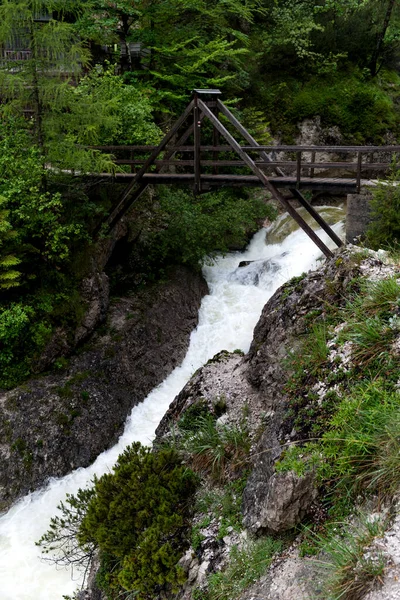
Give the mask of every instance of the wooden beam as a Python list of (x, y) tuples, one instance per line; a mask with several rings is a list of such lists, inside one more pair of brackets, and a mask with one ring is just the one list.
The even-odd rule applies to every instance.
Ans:
[[(147, 183), (142, 190), (142, 184), (135, 192), (135, 187), (139, 184), (142, 177), (153, 163), (157, 157), (164, 149), (168, 143), (177, 132), (192, 111), (194, 106), (193, 99), (182, 114), (174, 124), (168, 133), (164, 137), (160, 143), (153, 151), (143, 166), (136, 174), (123, 193), (117, 205), (109, 217), (106, 221), (107, 226), (111, 229), (114, 225), (125, 213), (134, 201), (140, 197), (147, 186)], [(131, 195), (133, 199), (130, 201)]]
[[(310, 238), (316, 244), (326, 257), (330, 258), (334, 255), (325, 244), (319, 238), (312, 229), (283, 196), (270, 182), (265, 174), (257, 167), (253, 161), (223, 125), (215, 116), (207, 106), (199, 99), (198, 101), (199, 107), (206, 115), (232, 148), (236, 152), (270, 192), (286, 209), (289, 213)], [(219, 102), (218, 105), (223, 104)]]
[(296, 161), (296, 187), (298, 190), (300, 186), (301, 176), (301, 171), (302, 167), (301, 162), (302, 160), (301, 153), (300, 151), (295, 154), (297, 154)]
[(194, 131), (194, 168), (195, 178), (194, 193), (197, 194), (201, 193), (201, 183), (200, 176), (201, 172), (200, 159), (200, 128), (201, 124), (200, 117), (200, 113), (198, 103), (198, 95), (194, 93), (193, 123)]
[[(300, 203), (309, 213), (320, 226), (325, 231), (338, 247), (344, 245), (340, 239), (321, 216), (304, 197), (297, 188), (291, 188), (290, 190)], [(249, 143), (254, 144), (254, 147), (258, 148), (259, 147), (256, 141), (235, 117), (227, 107), (218, 99), (218, 105), (220, 110), (236, 128)], [(261, 157), (265, 162), (269, 163), (271, 162), (270, 158), (266, 152), (261, 151)], [(281, 169), (276, 168), (276, 173), (283, 178), (285, 175)], [(297, 177), (297, 184), (299, 187), (299, 182)], [(295, 213), (299, 216), (297, 212)], [(324, 252), (326, 256), (328, 255)]]

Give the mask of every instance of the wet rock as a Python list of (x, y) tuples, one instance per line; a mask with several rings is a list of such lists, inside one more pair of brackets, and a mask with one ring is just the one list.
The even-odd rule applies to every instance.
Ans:
[[(66, 368), (31, 380), (11, 391), (0, 393), (0, 509), (5, 509), (20, 496), (41, 487), (50, 476), (62, 476), (76, 468), (89, 465), (101, 452), (115, 443), (122, 431), (126, 418), (132, 409), (182, 361), (186, 352), (191, 332), (196, 325), (201, 298), (208, 290), (202, 277), (184, 268), (176, 268), (168, 281), (134, 296), (120, 298), (111, 305), (105, 328), (97, 332), (88, 346), (70, 360)], [(104, 310), (100, 302), (93, 311)], [(99, 283), (88, 283), (90, 290)]]
[(265, 261), (256, 260), (258, 261), (244, 261), (244, 263), (240, 263), (239, 267), (234, 272), (229, 275), (229, 280), (244, 285), (259, 285), (259, 284), (267, 274), (269, 275), (280, 270), (280, 264), (272, 259), (269, 259)]
[(84, 316), (80, 324), (75, 333), (75, 345), (79, 343), (90, 335), (98, 324), (104, 321), (107, 315), (109, 304), (109, 281), (106, 273), (95, 273), (97, 274), (83, 280), (81, 287), (81, 295), (83, 300), (87, 306)]

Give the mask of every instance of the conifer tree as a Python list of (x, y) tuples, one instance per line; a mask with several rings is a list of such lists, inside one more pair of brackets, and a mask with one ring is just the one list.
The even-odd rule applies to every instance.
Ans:
[(16, 235), (16, 232), (13, 230), (8, 218), (9, 211), (5, 208), (7, 203), (6, 198), (0, 196), (0, 289), (7, 289), (18, 286), (21, 273), (16, 268), (20, 263), (20, 258), (9, 252), (8, 245)]
[(71, 103), (76, 104), (80, 98), (72, 92), (84, 69), (89, 68), (91, 55), (87, 43), (81, 39), (76, 29), (74, 22), (87, 3), (83, 0), (3, 0), (0, 4), (0, 95), (2, 99), (0, 114), (4, 121), (11, 116), (25, 116), (26, 129), (33, 130), (33, 141), (39, 148), (44, 161), (56, 166), (85, 170), (109, 170), (112, 164), (110, 159), (94, 151), (80, 147), (78, 138), (70, 133), (65, 125), (65, 118), (71, 111)]

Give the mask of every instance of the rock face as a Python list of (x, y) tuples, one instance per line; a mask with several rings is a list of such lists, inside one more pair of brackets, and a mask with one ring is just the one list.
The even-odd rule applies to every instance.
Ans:
[(157, 431), (159, 437), (166, 435), (170, 426), (193, 402), (206, 400), (210, 405), (223, 396), (226, 405), (228, 422), (238, 422), (243, 415), (243, 408), (247, 406), (246, 413), (253, 440), (252, 457), (252, 468), (243, 497), (243, 525), (255, 534), (261, 531), (279, 532), (294, 526), (302, 519), (310, 507), (316, 495), (311, 473), (302, 478), (292, 474), (274, 474), (274, 464), (281, 454), (282, 444), (295, 438), (296, 432), (287, 433), (281, 429), (287, 410), (287, 399), (285, 388), (289, 375), (285, 362), (288, 352), (295, 347), (298, 339), (309, 327), (309, 313), (323, 315), (326, 303), (341, 306), (347, 284), (361, 271), (349, 252), (344, 249), (318, 270), (293, 280), (278, 290), (265, 306), (259, 321), (254, 330), (254, 338), (248, 354), (244, 357), (222, 352), (196, 373), (171, 405)]
[[(274, 532), (281, 532), (292, 528), (299, 523), (309, 510), (313, 502), (317, 496), (317, 491), (314, 485), (314, 478), (312, 473), (308, 473), (302, 477), (297, 476), (294, 472), (288, 472), (286, 473), (274, 473), (269, 481), (267, 496), (265, 500), (265, 504), (261, 506), (260, 519), (256, 524), (252, 524), (254, 529), (265, 529)], [(252, 513), (248, 509), (247, 514)]]
[[(169, 281), (135, 296), (121, 298), (111, 305), (106, 325), (77, 356), (73, 357), (65, 369), (29, 381), (24, 385), (0, 395), (0, 509), (4, 509), (22, 495), (41, 486), (50, 476), (61, 476), (75, 468), (88, 465), (105, 449), (114, 444), (121, 432), (126, 418), (133, 406), (137, 404), (179, 364), (185, 355), (191, 332), (196, 325), (199, 306), (203, 295), (207, 292), (207, 286), (202, 277), (184, 268), (175, 268)], [(95, 286), (107, 286), (106, 280), (88, 281), (88, 295)], [(106, 309), (100, 298), (92, 308), (96, 315)], [(58, 343), (64, 343), (61, 333)]]

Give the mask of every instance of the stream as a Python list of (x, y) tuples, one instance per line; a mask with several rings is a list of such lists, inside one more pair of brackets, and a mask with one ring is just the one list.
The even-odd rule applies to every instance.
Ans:
[[(40, 558), (40, 549), (34, 544), (47, 529), (51, 517), (55, 515), (57, 506), (67, 492), (73, 494), (80, 488), (86, 487), (94, 475), (110, 471), (118, 456), (126, 446), (134, 441), (150, 445), (158, 424), (170, 404), (194, 372), (222, 349), (230, 351), (240, 349), (245, 352), (249, 349), (254, 327), (267, 300), (287, 280), (317, 266), (322, 257), (319, 250), (303, 231), (288, 226), (287, 216), (283, 215), (271, 226), (255, 234), (246, 250), (218, 257), (212, 265), (205, 266), (203, 271), (209, 286), (209, 294), (203, 298), (200, 309), (198, 327), (192, 333), (187, 354), (182, 364), (174, 370), (168, 378), (148, 395), (144, 402), (134, 408), (126, 423), (124, 432), (115, 446), (98, 457), (94, 464), (85, 469), (80, 468), (61, 479), (53, 479), (42, 489), (26, 496), (0, 517), (0, 600), (61, 600), (64, 595), (71, 595), (79, 586), (82, 574), (75, 570), (59, 569)], [(336, 233), (342, 237), (344, 210), (338, 207), (319, 207), (319, 212), (328, 219)], [(318, 229), (318, 234), (329, 247), (333, 248), (326, 235)], [(237, 267), (241, 261), (255, 261), (243, 267)]]

